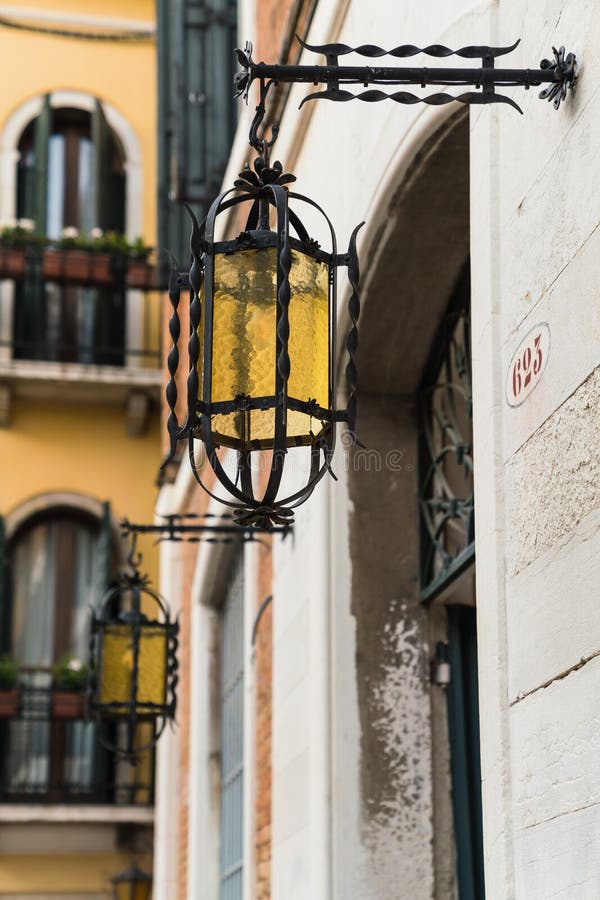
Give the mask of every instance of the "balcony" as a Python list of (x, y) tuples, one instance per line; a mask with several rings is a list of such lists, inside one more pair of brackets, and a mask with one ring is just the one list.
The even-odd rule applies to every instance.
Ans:
[[(134, 394), (134, 420), (143, 406), (159, 400), (162, 379), (160, 367), (161, 306), (157, 286), (157, 271), (146, 250), (134, 252), (131, 248), (110, 248), (110, 244), (82, 246), (62, 239), (54, 242), (35, 237), (21, 237), (13, 244), (0, 234), (0, 424), (8, 424), (12, 399), (19, 398), (46, 401), (66, 398), (79, 403), (101, 403), (128, 407)], [(135, 420), (130, 433), (136, 433)]]
[[(151, 754), (143, 753), (137, 765), (132, 766), (122, 760), (118, 754), (105, 748), (98, 739), (95, 724), (83, 721), (83, 694), (72, 693), (69, 697), (53, 688), (51, 674), (47, 669), (23, 670), (17, 693), (0, 691), (0, 804), (36, 805), (68, 804), (119, 807), (151, 807), (154, 799), (154, 761)], [(109, 737), (118, 745), (119, 741), (118, 724)]]

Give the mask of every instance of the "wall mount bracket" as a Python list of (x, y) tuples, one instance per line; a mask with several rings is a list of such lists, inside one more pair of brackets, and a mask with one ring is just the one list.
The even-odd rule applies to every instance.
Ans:
[[(538, 68), (496, 68), (496, 59), (515, 50), (520, 40), (508, 47), (470, 46), (454, 50), (438, 44), (423, 47), (407, 44), (388, 50), (369, 44), (353, 47), (339, 43), (315, 46), (296, 38), (304, 49), (326, 56), (326, 65), (269, 65), (252, 59), (252, 44), (247, 43), (244, 50), (235, 50), (242, 69), (234, 78), (235, 94), (247, 99), (250, 86), (257, 79), (261, 85), (261, 104), (271, 84), (290, 83), (325, 84), (327, 89), (308, 94), (302, 101), (300, 107), (311, 100), (327, 99), (341, 103), (356, 99), (370, 103), (390, 99), (399, 104), (409, 105), (420, 103), (436, 106), (457, 102), (469, 105), (498, 103), (507, 104), (522, 114), (522, 110), (512, 98), (496, 91), (497, 87), (522, 87), (526, 89), (546, 85), (538, 96), (552, 103), (557, 110), (577, 81), (577, 62), (575, 54), (566, 52), (564, 47), (553, 48), (553, 59), (543, 59)], [(350, 54), (376, 59), (383, 57), (408, 58), (422, 54), (439, 59), (455, 56), (465, 60), (481, 59), (481, 68), (348, 66), (339, 64), (339, 58)], [(475, 89), (458, 94), (438, 93), (421, 96), (403, 90), (387, 92), (375, 87), (417, 85), (423, 88), (432, 85), (473, 87)], [(352, 85), (362, 85), (368, 89), (356, 94), (345, 88)]]
[(259, 540), (256, 535), (277, 534), (285, 538), (292, 530), (291, 526), (254, 527), (250, 529), (237, 524), (232, 515), (227, 515), (205, 514), (172, 515), (160, 516), (165, 521), (151, 524), (135, 524), (124, 518), (120, 523), (122, 537), (135, 537), (140, 534), (156, 534), (159, 541), (198, 543), (216, 543), (255, 542)]

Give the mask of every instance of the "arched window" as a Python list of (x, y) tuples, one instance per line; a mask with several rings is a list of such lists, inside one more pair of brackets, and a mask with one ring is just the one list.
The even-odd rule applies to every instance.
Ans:
[(86, 630), (89, 607), (96, 602), (101, 580), (99, 571), (99, 523), (68, 511), (51, 513), (40, 520), (26, 525), (13, 540), (9, 555), (12, 581), (11, 652), (20, 664), (27, 667), (49, 668), (68, 653), (84, 660), (87, 655)]
[(7, 547), (8, 587), (2, 599), (2, 650), (16, 661), (20, 670), (20, 712), (16, 720), (1, 722), (0, 757), (0, 790), (4, 801), (27, 798), (55, 802), (70, 800), (110, 800), (109, 756), (97, 743), (94, 727), (83, 722), (80, 716), (72, 721), (63, 721), (55, 713), (55, 687), (53, 671), (58, 662), (71, 658), (76, 668), (87, 661), (89, 610), (110, 583), (112, 564), (109, 507), (105, 504), (103, 520), (73, 508), (54, 508), (33, 516), (22, 524), (10, 540)]
[[(51, 239), (59, 239), (64, 228), (75, 228), (79, 232), (89, 234), (94, 228), (121, 233), (125, 231), (126, 210), (125, 206), (126, 184), (124, 152), (116, 136), (107, 123), (101, 103), (96, 100), (91, 112), (69, 107), (53, 108), (47, 95), (38, 116), (27, 125), (18, 144), (16, 217), (34, 220), (37, 232)], [(122, 287), (108, 290), (43, 283), (33, 258), (26, 279), (17, 286), (14, 319), (15, 357), (70, 362), (122, 365), (125, 327), (125, 293)]]

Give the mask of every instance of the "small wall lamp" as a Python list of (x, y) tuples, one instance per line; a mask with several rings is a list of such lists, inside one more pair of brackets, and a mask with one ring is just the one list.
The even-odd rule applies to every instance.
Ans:
[(116, 875), (111, 878), (113, 893), (113, 900), (149, 900), (151, 895), (152, 883), (152, 876), (138, 868), (136, 864), (132, 864), (129, 868)]

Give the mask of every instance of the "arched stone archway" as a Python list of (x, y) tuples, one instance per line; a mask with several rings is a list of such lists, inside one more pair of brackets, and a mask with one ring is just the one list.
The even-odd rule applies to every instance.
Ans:
[(441, 636), (446, 622), (442, 608), (425, 609), (419, 596), (418, 428), (416, 396), (436, 333), (469, 253), (469, 132), (467, 115), (461, 111), (441, 125), (419, 149), (389, 197), (378, 234), (371, 241), (373, 257), (363, 262), (364, 280), (359, 355), (358, 438), (369, 450), (351, 449), (348, 462), (349, 516), (349, 552), (351, 560), (351, 611), (355, 625), (355, 664), (359, 725), (360, 829), (364, 855), (358, 876), (361, 900), (391, 900), (401, 895), (416, 900), (455, 897), (455, 875), (447, 729), (444, 696), (431, 688), (429, 663), (434, 642)]

